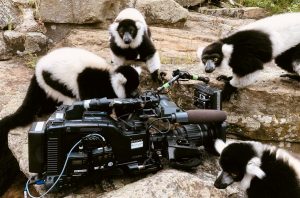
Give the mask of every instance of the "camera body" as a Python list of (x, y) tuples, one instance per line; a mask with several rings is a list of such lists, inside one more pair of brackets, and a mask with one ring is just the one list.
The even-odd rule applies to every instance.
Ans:
[[(213, 143), (216, 138), (225, 139), (225, 118), (195, 123), (195, 121), (189, 122), (189, 112), (182, 111), (167, 95), (146, 92), (138, 98), (120, 99), (112, 99), (102, 98), (76, 102), (70, 106), (62, 105), (53, 113), (47, 121), (33, 123), (28, 135), (29, 157), (29, 171), (37, 174), (45, 180), (46, 188), (50, 188), (59, 177), (57, 190), (65, 186), (70, 186), (84, 176), (90, 176), (117, 169), (123, 172), (135, 174), (139, 173), (156, 171), (162, 168), (161, 160), (165, 157), (171, 166), (176, 168), (189, 169), (198, 166), (201, 162), (199, 146), (203, 146), (209, 150), (213, 150)], [(130, 109), (130, 114), (123, 117), (113, 118), (109, 113), (111, 108), (121, 108)], [(209, 100), (204, 102), (207, 107), (220, 107), (220, 104), (208, 104)], [(167, 127), (154, 127), (155, 122), (160, 122), (167, 125)], [(199, 88), (194, 93), (201, 94), (204, 89)], [(210, 87), (206, 87), (204, 94), (208, 95)], [(63, 172), (64, 165), (67, 160), (67, 166)]]
[(199, 108), (202, 109), (211, 109), (222, 110), (221, 94), (221, 90), (217, 89), (218, 88), (211, 87), (206, 84), (199, 84), (195, 86), (194, 93), (194, 105)]

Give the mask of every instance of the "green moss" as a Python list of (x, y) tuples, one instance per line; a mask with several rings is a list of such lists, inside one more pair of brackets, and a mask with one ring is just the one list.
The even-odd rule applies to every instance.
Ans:
[(264, 8), (269, 11), (273, 14), (277, 13), (290, 12), (299, 12), (300, 10), (300, 0), (258, 0), (260, 1), (254, 0), (237, 0), (236, 2), (244, 6), (248, 6), (248, 7), (252, 6)]

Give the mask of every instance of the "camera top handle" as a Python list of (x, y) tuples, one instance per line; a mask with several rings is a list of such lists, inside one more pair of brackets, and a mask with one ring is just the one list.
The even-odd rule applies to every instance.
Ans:
[(174, 70), (172, 76), (174, 77), (166, 83), (161, 86), (162, 87), (157, 88), (157, 93), (159, 93), (163, 90), (171, 86), (175, 81), (182, 80), (197, 80), (202, 81), (206, 83), (210, 82), (208, 77), (203, 77), (196, 75), (192, 75), (185, 71), (182, 71), (178, 69), (176, 70)]

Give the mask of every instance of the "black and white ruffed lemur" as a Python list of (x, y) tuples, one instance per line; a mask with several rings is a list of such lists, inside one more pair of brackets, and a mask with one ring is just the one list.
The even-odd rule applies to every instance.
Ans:
[(37, 63), (34, 76), (32, 78), (27, 93), (23, 102), (16, 112), (1, 119), (0, 122), (0, 140), (2, 143), (7, 142), (7, 135), (10, 130), (20, 126), (24, 126), (34, 121), (35, 116), (54, 112), (56, 106), (60, 104), (71, 105), (74, 101), (105, 97), (110, 98), (120, 98), (133, 97), (137, 93), (137, 89), (139, 85), (139, 76), (141, 71), (141, 67), (133, 67), (129, 65), (125, 65), (115, 68), (109, 64), (102, 58), (86, 50), (78, 48), (60, 48), (49, 53), (40, 59)]
[(218, 139), (215, 143), (215, 147), (220, 155), (219, 163), (222, 169), (217, 178), (214, 184), (216, 188), (223, 189), (235, 182), (237, 182), (241, 189), (245, 190), (249, 198), (300, 198), (300, 160), (283, 149), (253, 141), (235, 142), (228, 142), (224, 143), (223, 141)]
[(223, 97), (223, 101), (229, 100), (231, 95), (239, 88), (247, 86), (253, 83), (257, 80), (257, 74), (263, 69), (264, 65), (274, 59), (277, 65), (290, 73), (288, 74), (282, 75), (300, 81), (300, 12), (296, 13), (288, 13), (270, 16), (251, 23), (240, 28), (232, 34), (209, 45), (203, 49), (199, 48), (196, 54), (205, 66), (205, 70), (208, 74), (221, 67), (227, 67), (232, 70), (233, 76), (229, 77), (222, 75), (217, 78), (219, 80), (225, 80), (225, 84), (222, 95)]
[(126, 8), (120, 12), (114, 21), (109, 27), (110, 39), (110, 46), (112, 59), (112, 63), (116, 66), (123, 65), (127, 62), (138, 60), (146, 63), (148, 69), (151, 74), (153, 80), (160, 80), (160, 75), (163, 75), (163, 73), (159, 74), (159, 70), (161, 66), (160, 58), (158, 53), (151, 38), (150, 30), (143, 16), (137, 9), (133, 8)]

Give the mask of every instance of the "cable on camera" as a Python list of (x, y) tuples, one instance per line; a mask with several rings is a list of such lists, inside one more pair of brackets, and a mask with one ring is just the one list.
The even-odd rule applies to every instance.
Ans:
[(40, 184), (38, 185), (45, 184), (39, 180), (32, 183), (30, 183), (31, 179), (31, 178), (28, 179), (25, 185), (24, 193), (24, 197), (27, 197), (27, 193), (31, 198), (40, 198), (45, 196), (46, 195), (55, 187), (59, 180), (62, 176), (66, 168), (67, 164), (68, 161), (72, 152), (82, 141), (82, 139), (90, 137), (91, 136), (96, 136), (100, 137), (105, 143), (105, 140), (103, 136), (99, 134), (93, 133), (95, 134), (89, 134), (85, 136), (80, 140), (73, 145), (73, 146), (68, 153), (68, 154), (66, 158), (65, 162), (61, 171), (61, 172), (56, 180), (48, 190), (43, 194), (37, 197), (34, 196), (30, 193), (29, 188), (29, 184)]

